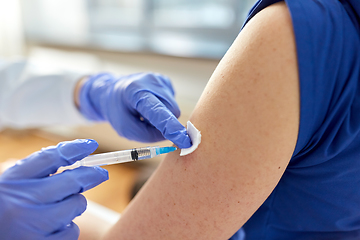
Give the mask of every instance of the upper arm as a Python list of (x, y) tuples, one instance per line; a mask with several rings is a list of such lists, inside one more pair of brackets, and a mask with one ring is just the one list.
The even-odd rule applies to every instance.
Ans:
[(270, 194), (277, 184), (289, 162), (296, 144), (299, 122), (299, 84), (294, 35), (289, 13), (284, 3), (279, 3), (266, 8), (250, 20), (222, 60), (212, 76), (189, 120), (201, 131), (202, 141), (197, 150), (191, 154), (184, 157), (179, 157), (179, 151), (169, 154), (123, 214), (121, 219), (113, 228), (108, 237), (126, 239), (228, 239), (245, 223)]

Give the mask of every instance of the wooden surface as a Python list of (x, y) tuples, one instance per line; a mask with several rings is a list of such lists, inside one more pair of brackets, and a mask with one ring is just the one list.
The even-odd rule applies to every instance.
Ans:
[[(88, 191), (84, 194), (88, 199), (103, 205), (118, 212), (122, 212), (130, 200), (130, 192), (138, 172), (138, 169), (129, 164), (124, 164), (120, 165), (114, 165), (105, 167), (109, 172), (110, 179), (106, 182), (95, 188)], [(47, 135), (35, 130), (20, 131), (10, 130), (7, 130), (0, 132), (0, 162), (4, 162), (9, 160), (20, 159), (24, 158), (30, 154), (41, 149), (43, 147), (54, 145), (61, 141), (71, 140), (69, 139), (61, 139), (57, 136)]]

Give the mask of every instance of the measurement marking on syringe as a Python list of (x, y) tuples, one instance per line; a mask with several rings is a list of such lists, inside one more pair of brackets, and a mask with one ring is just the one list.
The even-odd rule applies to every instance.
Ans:
[(61, 167), (61, 172), (68, 169), (72, 169), (81, 166), (101, 166), (113, 164), (118, 163), (122, 163), (141, 160), (145, 159), (149, 159), (159, 155), (175, 151), (177, 148), (172, 146), (168, 147), (163, 147), (156, 146), (152, 147), (135, 148), (130, 150), (125, 150), (121, 151), (96, 154), (86, 157), (70, 166)]

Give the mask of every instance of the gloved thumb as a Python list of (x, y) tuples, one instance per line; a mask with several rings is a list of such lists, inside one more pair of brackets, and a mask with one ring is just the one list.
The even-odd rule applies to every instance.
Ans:
[(93, 152), (98, 147), (98, 143), (94, 140), (86, 139), (79, 139), (72, 141), (62, 142), (55, 146), (48, 147), (41, 150), (32, 154), (26, 158), (20, 161), (1, 175), (1, 178), (9, 180), (17, 179), (21, 179), (42, 178), (47, 176), (56, 172), (59, 167), (64, 166), (70, 165), (79, 160), (87, 156)]
[(59, 143), (56, 148), (58, 152), (59, 156), (60, 156), (65, 160), (67, 161), (66, 165), (70, 165), (79, 160), (80, 160), (95, 151), (98, 146), (98, 144), (95, 140), (89, 139), (76, 139), (78, 140), (63, 142)]

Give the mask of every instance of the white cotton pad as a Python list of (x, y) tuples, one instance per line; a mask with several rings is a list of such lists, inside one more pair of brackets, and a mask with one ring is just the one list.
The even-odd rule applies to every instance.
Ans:
[(201, 142), (201, 134), (199, 130), (189, 121), (187, 123), (187, 131), (192, 142), (192, 146), (190, 148), (186, 148), (182, 149), (181, 150), (180, 156), (184, 156), (189, 154), (196, 150), (198, 146)]

